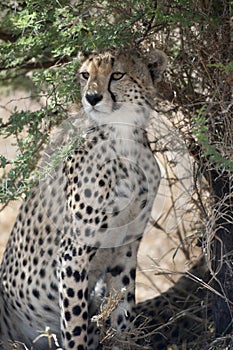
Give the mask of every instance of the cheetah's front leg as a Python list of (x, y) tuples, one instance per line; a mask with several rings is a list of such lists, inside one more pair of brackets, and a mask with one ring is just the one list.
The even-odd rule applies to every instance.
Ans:
[[(113, 293), (120, 293), (122, 296), (121, 300), (113, 312), (111, 316), (111, 327), (116, 331), (118, 335), (128, 327), (132, 313), (132, 309), (135, 303), (135, 285), (136, 271), (137, 253), (140, 241), (140, 238), (134, 242), (130, 244), (120, 247), (114, 248), (113, 258), (113, 262), (112, 266), (108, 268), (107, 278), (108, 290)], [(114, 349), (118, 349), (118, 347), (114, 347)]]
[(70, 237), (63, 242), (59, 259), (60, 263), (59, 280), (60, 293), (59, 298), (61, 313), (61, 327), (63, 346), (66, 350), (70, 349), (87, 350), (87, 341), (88, 315), (88, 275), (90, 263), (96, 252), (96, 248), (91, 248), (85, 245), (77, 245)]

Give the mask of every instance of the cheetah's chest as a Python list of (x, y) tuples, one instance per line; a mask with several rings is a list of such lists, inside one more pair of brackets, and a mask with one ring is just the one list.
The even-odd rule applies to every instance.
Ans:
[[(142, 234), (150, 213), (153, 201), (156, 194), (159, 182), (159, 169), (156, 161), (149, 147), (145, 138), (134, 137), (122, 138), (112, 138), (111, 134), (105, 135), (102, 133), (92, 135), (86, 142), (83, 148), (75, 151), (73, 156), (66, 165), (66, 171), (68, 179), (68, 188), (67, 186), (69, 214), (72, 218), (74, 230), (81, 240), (89, 244), (95, 244), (106, 247), (110, 244), (117, 244), (128, 243), (129, 240), (136, 239), (138, 235)], [(132, 238), (132, 230), (135, 234)], [(76, 172), (74, 178), (74, 168)]]

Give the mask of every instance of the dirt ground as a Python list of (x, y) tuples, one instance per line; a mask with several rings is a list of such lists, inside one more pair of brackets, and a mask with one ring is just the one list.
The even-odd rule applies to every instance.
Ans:
[[(170, 197), (169, 185), (164, 178), (167, 171), (166, 166), (163, 160), (162, 168), (163, 180), (155, 204), (152, 214), (157, 226), (162, 221), (157, 219), (163, 217), (162, 222), (167, 224), (162, 229), (153, 227), (153, 225), (148, 225), (147, 229), (142, 241), (138, 255), (137, 288), (136, 294), (138, 302), (154, 296), (169, 288), (176, 279), (180, 277), (180, 273), (185, 271), (190, 268), (190, 263), (179, 248), (180, 244), (180, 240), (177, 235), (177, 229), (178, 225), (183, 226), (188, 233), (189, 229), (189, 224), (192, 219), (189, 214), (184, 213), (186, 212), (189, 194), (186, 187), (186, 193), (182, 193), (182, 190), (178, 188), (178, 195), (182, 200), (179, 206), (179, 217), (170, 211), (171, 203), (174, 199)], [(0, 117), (6, 120), (11, 112), (16, 106), (18, 110), (37, 110), (41, 105), (27, 98), (29, 93), (17, 91), (12, 91), (8, 94), (2, 93), (0, 99)], [(8, 203), (10, 204), (0, 212), (0, 259), (2, 258), (3, 252), (18, 212), (20, 201)], [(12, 159), (17, 151), (16, 147), (12, 143), (13, 139), (0, 139), (0, 154), (5, 155), (9, 158)], [(195, 248), (195, 243), (192, 243), (193, 247), (191, 250), (191, 261), (195, 259), (200, 254), (199, 249)], [(182, 168), (178, 173), (182, 173), (183, 178)], [(195, 213), (190, 214), (195, 215)]]

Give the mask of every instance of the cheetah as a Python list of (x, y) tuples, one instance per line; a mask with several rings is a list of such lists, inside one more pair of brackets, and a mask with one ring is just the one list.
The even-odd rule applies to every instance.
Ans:
[[(121, 292), (122, 296), (116, 308), (110, 315), (109, 324), (118, 334), (125, 329), (130, 319), (135, 301), (135, 277), (137, 253), (141, 238), (145, 229), (160, 182), (160, 172), (158, 164), (150, 148), (145, 129), (150, 114), (153, 108), (153, 101), (156, 94), (156, 85), (165, 69), (167, 60), (163, 52), (155, 50), (149, 54), (143, 54), (135, 50), (118, 50), (114, 49), (101, 52), (91, 52), (80, 55), (81, 66), (79, 72), (83, 109), (71, 120), (73, 146), (66, 157), (46, 174), (22, 205), (8, 242), (1, 266), (0, 279), (0, 334), (1, 348), (10, 350), (12, 341), (34, 350), (55, 349), (59, 346), (63, 349), (92, 350), (101, 349), (98, 329), (92, 318), (98, 311), (98, 307), (93, 296), (97, 282), (102, 279), (106, 286), (106, 296), (113, 292)], [(48, 327), (53, 335), (50, 341), (40, 333)], [(57, 147), (65, 141), (57, 136), (56, 143)], [(65, 128), (64, 137), (70, 132)], [(51, 152), (52, 146), (48, 146)]]

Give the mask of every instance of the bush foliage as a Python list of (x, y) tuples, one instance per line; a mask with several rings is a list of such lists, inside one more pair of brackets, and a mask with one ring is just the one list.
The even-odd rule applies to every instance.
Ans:
[[(28, 0), (24, 1), (2, 1), (0, 5), (0, 82), (3, 87), (33, 87), (33, 96), (46, 96), (46, 106), (37, 112), (15, 111), (7, 122), (0, 119), (0, 131), (3, 138), (12, 134), (16, 137), (19, 153), (16, 159), (12, 161), (1, 155), (1, 166), (4, 170), (9, 164), (11, 169), (7, 176), (8, 180), (7, 189), (1, 196), (2, 202), (19, 197), (28, 192), (30, 187), (28, 179), (38, 160), (39, 151), (52, 126), (67, 117), (67, 107), (70, 102), (77, 102), (79, 95), (76, 73), (78, 64), (77, 56), (79, 51), (100, 49), (113, 46), (119, 47), (130, 46), (148, 47), (152, 44), (165, 50), (169, 55), (172, 67), (168, 73), (169, 89), (175, 93), (175, 102), (186, 110), (186, 114), (192, 119), (195, 140), (202, 149), (202, 156), (208, 158), (219, 168), (232, 168), (229, 149), (232, 145), (225, 134), (222, 140), (221, 131), (227, 123), (230, 106), (226, 90), (222, 85), (231, 84), (232, 63), (228, 46), (229, 35), (227, 17), (230, 13), (230, 2), (206, 1), (165, 1), (160, 4), (153, 1), (126, 1), (122, 3), (109, 1), (95, 2), (89, 0), (81, 1)], [(219, 131), (211, 130), (214, 123)], [(218, 118), (217, 125), (214, 118)]]

